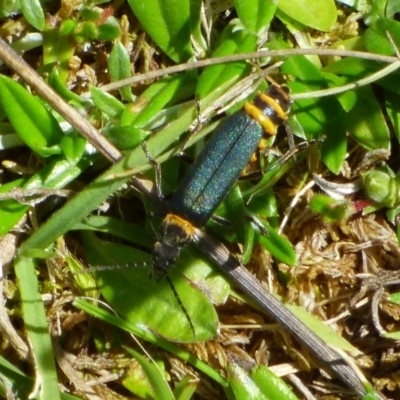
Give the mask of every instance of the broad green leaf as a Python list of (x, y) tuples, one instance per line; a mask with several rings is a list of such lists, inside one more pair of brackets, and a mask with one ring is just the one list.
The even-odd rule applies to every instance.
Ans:
[(94, 272), (98, 282), (99, 289), (115, 310), (129, 321), (147, 327), (154, 333), (170, 341), (187, 342), (206, 340), (215, 336), (217, 332), (218, 320), (213, 306), (203, 293), (193, 287), (173, 266), (168, 273), (181, 301), (186, 310), (195, 328), (196, 334), (195, 338), (186, 315), (166, 279), (157, 282), (149, 277), (149, 268), (143, 267), (143, 260), (151, 265), (151, 256), (128, 246), (102, 241), (91, 235), (84, 233), (84, 241), (87, 257), (92, 266), (104, 266), (138, 264), (136, 267)]
[(389, 40), (387, 35), (390, 35), (397, 49), (400, 49), (400, 22), (385, 18), (379, 18), (371, 27), (367, 29), (363, 36), (365, 46), (369, 52), (387, 55), (395, 55), (395, 49)]
[(331, 124), (327, 125), (325, 131), (326, 137), (321, 147), (321, 153), (322, 159), (325, 164), (333, 173), (338, 174), (343, 165), (346, 158), (347, 146), (347, 139), (345, 126), (344, 121), (346, 117), (342, 115), (342, 111), (338, 114), (343, 118), (339, 118), (335, 120)]
[[(341, 105), (344, 111), (348, 112), (353, 108), (357, 100), (357, 97), (354, 91), (346, 91), (336, 96)], [(325, 79), (331, 88), (334, 87), (338, 87), (347, 84), (347, 79), (338, 76), (330, 73), (324, 72), (323, 75)]]
[(127, 0), (133, 12), (149, 35), (166, 54), (174, 61), (178, 63), (187, 61), (193, 54), (190, 41), (191, 29), (190, 4), (189, 0)]
[(356, 141), (369, 150), (380, 149), (378, 148), (390, 149), (390, 133), (386, 121), (379, 104), (371, 88), (367, 87), (362, 87), (357, 90), (357, 103), (350, 112), (346, 115), (346, 125), (349, 132)]
[(24, 16), (29, 23), (35, 28), (40, 31), (42, 31), (44, 27), (45, 20), (43, 10), (39, 0), (20, 0), (21, 8)]
[[(108, 64), (109, 71), (112, 81), (116, 81), (131, 77), (131, 65), (129, 55), (127, 51), (121, 42), (117, 41), (114, 45), (109, 57)], [(124, 100), (133, 101), (133, 97), (129, 86), (125, 86), (121, 88), (120, 87), (119, 91)]]
[(328, 32), (332, 30), (336, 22), (337, 16), (337, 12), (335, 4), (333, 0), (293, 0), (289, 1), (285, 0), (278, 0), (278, 8), (294, 20), (314, 29)]
[(230, 285), (224, 276), (216, 272), (214, 266), (209, 263), (208, 261), (203, 259), (201, 254), (193, 245), (193, 248), (187, 249), (182, 252), (176, 264), (176, 268), (182, 271), (185, 276), (189, 279), (192, 284), (199, 288), (205, 293), (207, 294), (207, 297), (213, 304), (220, 305), (226, 302), (230, 292)]
[(379, 64), (376, 61), (356, 58), (352, 57), (343, 58), (331, 64), (327, 65), (324, 69), (324, 71), (337, 75), (352, 77), (354, 79), (359, 79), (365, 76), (373, 73), (377, 71), (381, 68)]
[[(213, 303), (218, 305), (226, 302), (231, 287), (224, 277), (214, 272), (214, 268), (202, 259), (200, 255), (193, 246), (189, 251), (183, 251), (177, 262), (177, 268), (182, 268), (185, 276), (196, 286), (201, 288), (206, 292), (208, 297)], [(147, 248), (150, 252), (154, 245), (154, 241), (153, 236), (148, 236), (144, 235), (142, 226), (124, 221), (102, 216), (91, 216), (73, 227), (74, 230), (85, 230), (101, 232), (130, 241), (135, 247)], [(151, 229), (151, 232), (155, 231), (153, 225)]]
[(8, 118), (12, 124), (15, 130), (24, 142), (35, 152), (43, 157), (61, 153), (59, 143), (63, 135), (62, 131), (54, 116), (45, 108), (39, 100), (24, 89), (21, 85), (9, 78), (4, 76), (0, 76), (0, 100)]
[(269, 25), (275, 13), (277, 5), (277, 0), (272, 0), (268, 1), (262, 0), (235, 0), (234, 2), (236, 10), (241, 21), (246, 28), (253, 34), (257, 35), (266, 31), (269, 27)]
[[(24, 214), (28, 209), (28, 205), (23, 205), (12, 199), (7, 200), (0, 201), (0, 236), (2, 236), (9, 232), (10, 229), (21, 219)], [(6, 193), (15, 188), (21, 187), (26, 181), (26, 179), (19, 179), (0, 186), (0, 193)]]
[[(331, 96), (326, 97), (296, 100), (293, 106), (293, 113), (301, 124), (308, 139), (318, 138), (325, 134), (327, 137), (322, 146), (322, 158), (326, 166), (333, 172), (337, 174), (340, 170), (346, 156), (346, 146), (347, 146), (345, 126), (344, 122), (345, 116), (344, 111), (339, 102), (336, 98)], [(327, 84), (321, 72), (312, 63), (302, 56), (299, 57), (295, 56), (289, 58), (282, 66), (283, 71), (299, 78), (299, 81), (292, 82), (289, 86), (293, 93), (303, 93), (309, 91), (318, 90), (327, 88)]]
[(387, 91), (389, 91), (397, 94), (400, 95), (400, 88), (398, 84), (400, 77), (400, 71), (398, 70), (397, 70), (377, 81), (376, 84), (381, 86), (382, 87)]

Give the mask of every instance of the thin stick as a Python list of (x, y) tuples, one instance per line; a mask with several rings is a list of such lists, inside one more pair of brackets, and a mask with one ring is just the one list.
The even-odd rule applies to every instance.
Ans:
[(203, 68), (207, 66), (245, 60), (254, 58), (275, 57), (287, 57), (295, 55), (310, 55), (331, 56), (352, 57), (377, 61), (378, 62), (392, 63), (398, 60), (396, 57), (385, 56), (378, 54), (369, 53), (357, 51), (351, 51), (336, 49), (290, 49), (288, 50), (283, 50), (263, 51), (233, 55), (194, 62), (182, 64), (160, 70), (153, 71), (144, 74), (138, 75), (102, 86), (102, 90), (109, 91), (115, 90), (121, 87), (156, 78), (166, 75), (194, 69)]

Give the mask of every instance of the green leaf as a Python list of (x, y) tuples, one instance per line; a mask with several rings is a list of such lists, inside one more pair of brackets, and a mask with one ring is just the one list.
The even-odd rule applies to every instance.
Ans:
[(379, 19), (384, 17), (385, 11), (387, 4), (387, 0), (375, 0), (371, 2), (355, 2), (357, 9), (362, 12), (366, 12), (364, 20), (367, 25), (371, 25)]
[(344, 219), (348, 216), (348, 204), (349, 203), (333, 199), (325, 195), (321, 194), (315, 194), (309, 203), (309, 206), (313, 212), (317, 213), (322, 215), (325, 220), (329, 222), (336, 222), (340, 221)]
[(133, 12), (138, 19), (145, 30), (163, 51), (174, 61), (178, 63), (187, 61), (193, 54), (190, 41), (191, 29), (190, 4), (189, 0), (127, 0)]
[(85, 99), (68, 89), (65, 83), (61, 78), (59, 69), (54, 69), (50, 74), (48, 79), (48, 83), (63, 99), (67, 101), (75, 104), (79, 104), (79, 106), (83, 107), (93, 104), (86, 99)]
[(29, 398), (29, 394), (31, 393), (34, 384), (34, 380), (23, 373), (13, 364), (8, 361), (4, 358), (0, 356), (0, 373), (1, 379), (3, 384), (8, 386), (11, 390), (14, 395), (18, 395), (18, 397), (22, 399)]
[(395, 55), (395, 50), (387, 37), (388, 33), (391, 37), (397, 49), (400, 49), (400, 22), (385, 18), (380, 18), (376, 20), (374, 25), (367, 29), (363, 36), (363, 41), (365, 46), (369, 52), (387, 55)]
[(263, 245), (266, 250), (267, 250), (276, 258), (281, 262), (293, 266), (297, 264), (297, 260), (295, 251), (293, 247), (289, 241), (280, 235), (273, 229), (265, 223), (264, 224), (268, 233), (265, 235), (259, 233), (258, 238), (259, 243)]
[[(2, 236), (9, 232), (9, 231), (21, 218), (28, 209), (29, 207), (26, 205), (21, 204), (14, 200), (10, 199), (8, 200), (4, 200), (0, 202), (0, 236)], [(13, 181), (0, 186), (0, 193), (6, 193), (12, 189), (20, 187), (26, 182), (26, 179), (18, 179), (20, 180)]]
[(159, 81), (154, 83), (142, 93), (133, 106), (133, 113), (136, 113), (133, 121), (129, 122), (137, 127), (141, 127), (148, 123), (155, 115), (166, 107), (166, 106), (188, 97), (193, 96), (196, 83), (191, 74), (180, 74), (178, 75), (165, 77)]
[(126, 150), (135, 148), (143, 142), (149, 133), (141, 129), (129, 126), (120, 126), (116, 125), (105, 128), (102, 132), (106, 138), (107, 137), (119, 150)]
[(193, 377), (189, 375), (186, 375), (175, 387), (173, 392), (176, 400), (191, 400), (200, 382), (200, 380), (197, 381), (193, 379)]
[(247, 372), (243, 369), (234, 363), (230, 363), (228, 366), (229, 380), (236, 399), (239, 400), (272, 400), (266, 396), (249, 376)]
[(252, 370), (250, 375), (253, 380), (260, 389), (262, 393), (270, 399), (277, 400), (298, 400), (298, 397), (294, 394), (292, 390), (283, 380), (273, 373), (267, 368), (261, 365)]
[(166, 380), (165, 376), (162, 375), (160, 370), (154, 363), (150, 362), (144, 357), (137, 352), (131, 349), (126, 348), (127, 352), (135, 358), (139, 363), (145, 372), (147, 377), (149, 380), (154, 391), (155, 397), (157, 399), (170, 400), (174, 400), (174, 397), (170, 388)]
[(398, 141), (400, 142), (400, 95), (391, 91), (387, 90), (385, 93), (386, 107), (387, 114), (390, 119), (396, 136)]
[[(114, 45), (109, 57), (108, 64), (109, 71), (112, 81), (116, 81), (131, 77), (131, 65), (129, 55), (127, 51), (121, 42), (117, 41)], [(130, 86), (125, 86), (121, 88), (120, 87), (119, 91), (123, 99), (129, 101), (133, 101), (133, 97), (132, 95)]]
[(97, 39), (103, 41), (109, 41), (117, 39), (121, 33), (119, 27), (114, 25), (115, 24), (110, 24), (106, 23), (108, 24), (102, 24), (97, 27), (98, 35)]
[(334, 331), (331, 327), (327, 325), (316, 317), (312, 315), (300, 307), (293, 305), (286, 304), (286, 307), (298, 318), (313, 332), (318, 336), (326, 343), (335, 348), (336, 347), (343, 350), (351, 353), (353, 352), (356, 354), (360, 352), (354, 347), (338, 333)]
[(243, 249), (242, 260), (242, 264), (246, 265), (249, 262), (253, 252), (255, 233), (254, 229), (251, 223), (246, 223), (245, 226), (244, 233), (245, 233)]
[(347, 148), (347, 139), (345, 125), (343, 120), (338, 119), (335, 123), (330, 124), (326, 127), (325, 134), (326, 132), (326, 137), (321, 147), (321, 153), (322, 159), (325, 164), (333, 173), (338, 174), (343, 165), (346, 158)]
[(349, 132), (354, 139), (360, 144), (369, 150), (373, 150), (381, 148), (386, 149), (390, 149), (390, 133), (380, 106), (371, 88), (369, 87), (363, 87), (356, 90), (357, 100), (356, 104), (346, 117), (346, 125)]
[(149, 278), (149, 269), (142, 266), (144, 260), (151, 265), (150, 254), (144, 253), (131, 247), (99, 240), (92, 234), (84, 233), (84, 241), (87, 257), (92, 266), (104, 266), (137, 264), (136, 267), (102, 271), (95, 272), (101, 292), (113, 307), (117, 311), (129, 321), (141, 326), (145, 326), (154, 333), (170, 341), (189, 342), (207, 340), (215, 336), (217, 332), (218, 320), (213, 306), (203, 293), (194, 287), (173, 267), (169, 270), (169, 275), (183, 305), (187, 311), (196, 331), (196, 338), (194, 336), (187, 318), (169, 284), (165, 278), (158, 282)]
[(61, 147), (64, 154), (67, 160), (73, 165), (77, 164), (82, 157), (83, 156), (86, 144), (86, 140), (75, 132), (72, 132), (62, 138), (61, 143)]
[(18, 257), (15, 261), (15, 270), (18, 280), (19, 291), (20, 291), (25, 328), (33, 351), (33, 357), (35, 361), (35, 368), (37, 376), (41, 383), (40, 392), (40, 398), (47, 400), (55, 400), (60, 399), (60, 394), (58, 386), (58, 381), (53, 351), (52, 343), (49, 332), (44, 306), (39, 289), (39, 285), (37, 276), (35, 272), (35, 266), (32, 260), (22, 257)]
[(328, 65), (324, 68), (324, 72), (329, 72), (336, 75), (341, 75), (356, 78), (354, 79), (359, 79), (365, 76), (373, 73), (379, 70), (380, 68), (379, 64), (375, 61), (371, 60), (360, 59), (352, 57), (348, 57), (339, 60), (333, 63)]
[(326, 32), (328, 32), (332, 30), (336, 22), (337, 16), (337, 12), (335, 4), (333, 0), (293, 0), (289, 1), (285, 0), (278, 0), (278, 9), (286, 14), (294, 20), (314, 29)]
[[(327, 138), (322, 146), (322, 158), (327, 167), (333, 172), (337, 174), (340, 170), (346, 156), (346, 146), (347, 146), (345, 126), (344, 121), (345, 117), (345, 113), (338, 100), (333, 97), (320, 97), (322, 98), (296, 100), (293, 106), (293, 113), (301, 124), (305, 132), (308, 140), (316, 138), (326, 134)], [(300, 93), (327, 88), (327, 84), (322, 73), (312, 63), (302, 56), (294, 56), (287, 60), (282, 66), (282, 71), (293, 75), (300, 79), (299, 81), (293, 82), (289, 85), (293, 93)]]
[[(356, 94), (352, 91), (346, 91), (336, 96), (341, 105), (344, 111), (348, 112), (353, 108), (357, 100)], [(326, 72), (324, 72), (323, 75), (329, 86), (332, 88), (338, 87), (346, 84), (348, 80), (343, 77), (339, 77), (336, 75)]]
[(123, 112), (125, 111), (125, 107), (123, 103), (122, 103), (113, 96), (106, 92), (101, 89), (94, 86), (90, 86), (90, 91), (93, 101), (96, 107), (100, 109), (105, 114), (112, 118), (116, 118), (120, 117)]
[(31, 149), (42, 157), (46, 157), (55, 154), (60, 154), (60, 150), (59, 143), (63, 135), (62, 131), (54, 116), (45, 108), (39, 100), (28, 92), (19, 84), (11, 79), (4, 76), (0, 76), (0, 100), (6, 113), (7, 117), (20, 137)]
[[(21, 254), (31, 248), (46, 248), (52, 243), (84, 218), (100, 204), (115, 192), (131, 176), (127, 171), (141, 172), (149, 168), (148, 161), (142, 149), (138, 148), (127, 153), (126, 157), (119, 162), (115, 164), (101, 176), (81, 192), (67, 202), (64, 207), (59, 210), (49, 219), (27, 240), (23, 243), (20, 249)], [(161, 131), (148, 140), (147, 143), (150, 154), (156, 156), (163, 151), (174, 142), (179, 134), (185, 131), (195, 118), (195, 111), (194, 107), (189, 107), (181, 114), (180, 118), (173, 121)]]
[[(215, 273), (214, 268), (202, 260), (200, 255), (194, 248), (189, 251), (183, 251), (176, 265), (179, 268), (183, 267), (185, 276), (195, 285), (202, 288), (206, 291), (208, 296), (214, 304), (221, 304), (225, 303), (230, 291), (230, 286), (224, 277)], [(101, 232), (130, 241), (135, 246), (150, 249), (154, 246), (154, 238), (143, 234), (143, 226), (107, 217), (93, 216), (87, 218), (81, 223), (75, 225), (72, 229), (79, 230), (87, 230)]]
[(400, 12), (400, 1), (398, 0), (389, 0), (387, 1), (386, 10), (386, 17), (388, 18), (392, 18), (396, 13)]
[(151, 332), (124, 320), (114, 314), (108, 313), (103, 309), (83, 300), (78, 298), (74, 303), (75, 306), (93, 316), (133, 334), (173, 354), (184, 361), (194, 366), (219, 384), (225, 388), (228, 387), (228, 383), (218, 372), (207, 365), (182, 348), (174, 344), (157, 337)]
[(39, 0), (20, 0), (22, 12), (27, 21), (34, 27), (41, 32), (43, 30), (45, 21), (43, 10)]
[[(15, 187), (22, 187), (25, 189), (38, 189), (45, 188), (58, 189), (62, 188), (76, 178), (84, 170), (89, 166), (90, 162), (87, 160), (82, 160), (78, 165), (72, 164), (68, 160), (57, 160), (49, 164), (38, 173), (33, 176), (28, 182), (21, 180), (15, 181), (0, 187), (0, 192), (6, 192)], [(7, 233), (22, 217), (29, 207), (19, 203), (16, 200), (10, 199), (0, 202), (0, 235)], [(60, 228), (59, 222), (55, 225)]]
[(53, 65), (57, 65), (61, 82), (65, 85), (70, 71), (69, 61), (74, 55), (76, 45), (76, 41), (72, 34), (72, 32), (76, 26), (76, 22), (71, 20), (66, 20), (61, 25), (59, 29), (55, 29), (51, 24), (47, 24), (45, 29), (43, 32), (43, 65), (45, 66), (50, 65), (53, 69)]
[(260, 0), (235, 0), (234, 2), (236, 10), (241, 21), (246, 28), (252, 33), (256, 35), (260, 34), (267, 30), (272, 19), (275, 13), (277, 6), (276, 7), (277, 0), (270, 1)]
[[(200, 0), (190, 0), (190, 4), (191, 26), (191, 30), (192, 40), (197, 44), (195, 45), (204, 50), (205, 53), (208, 49), (208, 46), (206, 40), (203, 35), (202, 28), (203, 26), (201, 21), (202, 15), (201, 10), (203, 2)], [(199, 58), (203, 58), (201, 54)], [(199, 50), (196, 51), (199, 53)]]
[[(196, 92), (196, 98), (202, 99), (228, 82), (232, 84), (240, 79), (240, 77), (245, 76), (250, 70), (248, 63), (244, 62), (232, 62), (234, 63), (221, 64), (208, 67), (204, 70), (199, 79), (198, 86)], [(212, 57), (218, 57), (255, 51), (256, 47), (256, 36), (250, 34), (246, 31), (242, 29), (237, 29), (236, 25), (232, 23), (224, 29), (219, 39), (219, 45), (212, 55)]]

